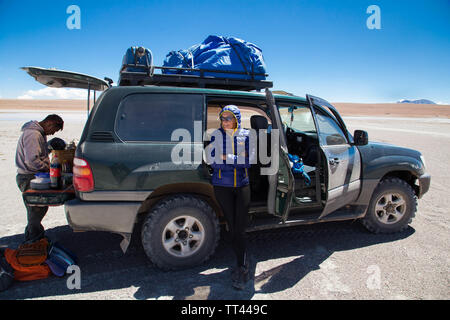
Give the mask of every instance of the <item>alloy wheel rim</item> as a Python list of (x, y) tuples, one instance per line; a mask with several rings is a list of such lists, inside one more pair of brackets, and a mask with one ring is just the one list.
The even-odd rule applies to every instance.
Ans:
[(401, 194), (397, 193), (386, 193), (381, 196), (377, 201), (375, 207), (375, 213), (376, 217), (381, 223), (386, 224), (393, 224), (399, 221), (404, 215), (406, 211), (406, 203), (405, 199)]
[(180, 257), (188, 257), (194, 254), (199, 250), (203, 243), (205, 238), (205, 234), (203, 225), (197, 218), (185, 215), (187, 216), (179, 216), (171, 220), (166, 226), (162, 234), (162, 241), (164, 249), (173, 256)]

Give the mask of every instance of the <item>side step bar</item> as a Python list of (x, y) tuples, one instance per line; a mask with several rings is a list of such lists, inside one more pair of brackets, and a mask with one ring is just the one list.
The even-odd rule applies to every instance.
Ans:
[(273, 216), (262, 218), (257, 219), (250, 224), (246, 231), (251, 232), (277, 228), (290, 227), (298, 225), (305, 225), (319, 223), (324, 222), (328, 222), (350, 220), (358, 219), (364, 217), (367, 207), (365, 206), (350, 206), (350, 207), (338, 210), (324, 217), (319, 219), (320, 214), (308, 214), (302, 215), (298, 214), (297, 216), (292, 218), (284, 223), (282, 222), (281, 217)]

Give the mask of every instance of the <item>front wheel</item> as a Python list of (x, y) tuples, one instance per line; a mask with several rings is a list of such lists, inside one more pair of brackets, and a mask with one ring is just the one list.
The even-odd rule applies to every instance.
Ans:
[(374, 192), (370, 201), (366, 215), (362, 220), (363, 225), (370, 231), (376, 233), (392, 233), (401, 231), (407, 228), (415, 214), (417, 207), (417, 198), (411, 186), (402, 179), (391, 177), (383, 180), (379, 183)]
[(188, 195), (177, 195), (165, 199), (158, 203), (151, 211), (146, 218), (142, 228), (141, 237), (144, 250), (151, 261), (160, 268), (166, 270), (171, 270), (191, 267), (199, 264), (207, 260), (214, 252), (219, 239), (219, 225), (217, 217), (212, 208), (204, 201), (194, 196)]

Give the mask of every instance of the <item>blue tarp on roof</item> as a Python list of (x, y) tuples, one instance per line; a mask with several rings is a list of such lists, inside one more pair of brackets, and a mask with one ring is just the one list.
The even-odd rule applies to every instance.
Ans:
[[(164, 67), (170, 67), (196, 69), (203, 69), (225, 71), (243, 72), (246, 74), (235, 74), (211, 72), (204, 72), (203, 76), (207, 76), (225, 78), (230, 78), (252, 80), (265, 80), (266, 67), (261, 49), (254, 44), (234, 37), (224, 37), (211, 35), (204, 40), (201, 44), (197, 44), (185, 50), (171, 51), (166, 57), (163, 64)], [(200, 72), (163, 69), (162, 74), (177, 74), (200, 75)]]

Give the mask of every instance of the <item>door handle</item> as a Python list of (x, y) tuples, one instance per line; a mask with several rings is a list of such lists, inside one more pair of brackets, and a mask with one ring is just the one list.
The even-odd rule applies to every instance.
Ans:
[(340, 162), (339, 158), (333, 158), (329, 160), (329, 164), (331, 165), (335, 165), (340, 163)]

